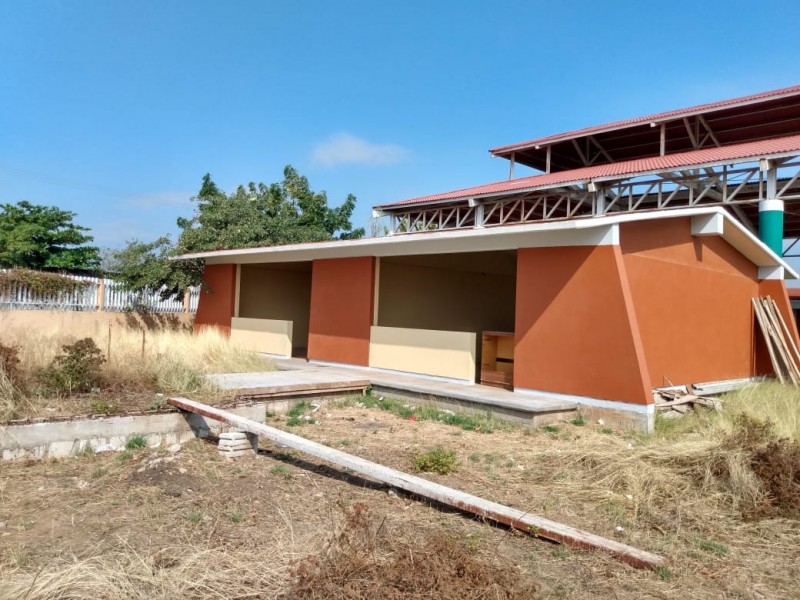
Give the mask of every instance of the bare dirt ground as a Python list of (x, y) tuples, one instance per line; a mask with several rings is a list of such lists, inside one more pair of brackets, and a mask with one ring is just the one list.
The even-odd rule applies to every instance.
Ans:
[(314, 414), (319, 423), (288, 428), (285, 416), (270, 422), (323, 443), (408, 472), (417, 453), (438, 445), (455, 451), (460, 464), (456, 472), (423, 477), (667, 556), (669, 567), (658, 572), (635, 569), (599, 552), (575, 551), (437, 507), (265, 443), (259, 455), (230, 461), (219, 457), (214, 444), (197, 440), (176, 451), (146, 449), (54, 461), (0, 464), (0, 597), (5, 598), (428, 598), (800, 598), (800, 521), (779, 517), (746, 520), (736, 497), (710, 474), (711, 444), (700, 436), (677, 440), (653, 440), (592, 425), (563, 424), (545, 429), (501, 428), (485, 434), (434, 421), (411, 420), (374, 408), (359, 407), (356, 399), (347, 405), (331, 405)]

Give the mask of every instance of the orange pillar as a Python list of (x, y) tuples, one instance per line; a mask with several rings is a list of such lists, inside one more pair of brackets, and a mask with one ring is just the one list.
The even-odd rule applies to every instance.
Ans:
[(206, 265), (204, 270), (203, 283), (200, 294), (197, 312), (194, 321), (194, 330), (198, 331), (204, 327), (215, 326), (226, 334), (230, 334), (231, 321), (234, 311), (236, 289), (236, 265), (230, 264), (223, 264), (219, 265)]
[(373, 318), (375, 261), (373, 257), (313, 260), (308, 349), (308, 359), (367, 366), (369, 361), (370, 330)]
[(619, 246), (519, 249), (517, 263), (516, 323), (514, 377), (515, 388), (550, 392), (644, 405), (653, 403), (652, 390), (630, 292)]

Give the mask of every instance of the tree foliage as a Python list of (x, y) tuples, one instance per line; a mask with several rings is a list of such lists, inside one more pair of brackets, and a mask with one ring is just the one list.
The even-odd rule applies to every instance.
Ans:
[(164, 296), (177, 295), (190, 286), (200, 284), (203, 266), (201, 261), (169, 261), (171, 256), (202, 251), (275, 245), (363, 237), (364, 229), (354, 229), (350, 220), (357, 200), (351, 193), (339, 207), (329, 207), (326, 193), (311, 190), (308, 179), (287, 165), (282, 183), (241, 185), (230, 195), (219, 189), (208, 173), (203, 178), (201, 187), (195, 199), (196, 207), (192, 218), (178, 218), (177, 223), (182, 230), (176, 245), (167, 236), (150, 243), (134, 240), (112, 256), (111, 267), (130, 288), (135, 290), (164, 288)]
[(93, 270), (99, 266), (100, 259), (98, 247), (86, 245), (94, 239), (84, 233), (90, 230), (74, 223), (75, 213), (54, 207), (35, 205), (24, 200), (16, 204), (0, 204), (0, 268), (17, 267), (40, 270)]

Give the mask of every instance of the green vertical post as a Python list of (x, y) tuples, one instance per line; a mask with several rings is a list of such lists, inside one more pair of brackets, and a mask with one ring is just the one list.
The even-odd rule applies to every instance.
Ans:
[(784, 201), (775, 199), (762, 200), (759, 204), (759, 237), (776, 255), (781, 256), (783, 249), (784, 217)]

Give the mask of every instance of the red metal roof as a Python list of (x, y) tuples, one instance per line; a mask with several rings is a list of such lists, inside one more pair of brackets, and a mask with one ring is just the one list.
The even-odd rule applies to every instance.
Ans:
[(645, 124), (661, 122), (700, 114), (719, 109), (756, 103), (782, 97), (800, 95), (800, 84), (780, 89), (767, 91), (752, 95), (724, 100), (660, 113), (593, 126), (513, 144), (498, 147), (490, 150), (491, 154), (507, 154), (513, 151), (539, 145), (548, 144), (594, 134), (611, 131), (639, 124)]
[(376, 208), (396, 208), (404, 206), (431, 203), (535, 189), (557, 187), (561, 185), (579, 183), (600, 179), (640, 175), (673, 169), (703, 166), (725, 161), (772, 156), (787, 153), (800, 152), (800, 134), (727, 146), (701, 149), (692, 151), (605, 164), (497, 182), (459, 190), (416, 198), (378, 206)]

